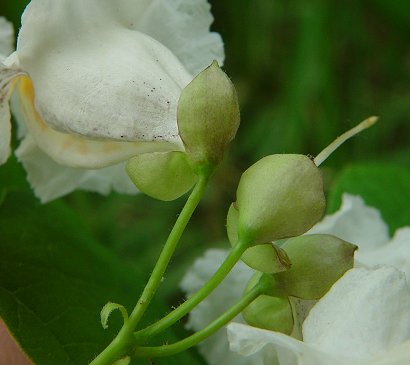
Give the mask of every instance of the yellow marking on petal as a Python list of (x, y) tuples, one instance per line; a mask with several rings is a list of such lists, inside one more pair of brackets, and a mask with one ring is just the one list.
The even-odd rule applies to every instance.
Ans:
[(35, 93), (32, 81), (31, 80), (28, 76), (21, 76), (19, 79), (20, 83), (19, 84), (19, 91), (23, 98), (31, 104), (30, 107), (30, 111), (26, 110), (28, 112), (33, 114), (35, 118), (34, 117), (35, 120), (39, 125), (42, 130), (45, 130), (49, 128), (40, 115), (35, 109), (34, 104)]
[(103, 153), (111, 153), (111, 152), (119, 150), (120, 146), (118, 145), (118, 141), (117, 143), (106, 143), (103, 147)]
[(76, 143), (76, 148), (78, 152), (82, 155), (84, 155), (88, 154), (89, 151), (87, 146), (85, 142), (84, 144), (84, 141), (78, 141), (77, 145)]
[(80, 168), (100, 168), (116, 164), (122, 162), (139, 153), (155, 151), (168, 151), (176, 147), (167, 142), (157, 142), (137, 141), (133, 142), (121, 141), (93, 140), (81, 135), (64, 133), (54, 129), (47, 124), (35, 107), (35, 90), (31, 79), (26, 75), (20, 75), (16, 79), (16, 86), (20, 96), (21, 108), (21, 112), (24, 116), (25, 122), (31, 136), (35, 141), (40, 149), (47, 154), (55, 161), (60, 164)]

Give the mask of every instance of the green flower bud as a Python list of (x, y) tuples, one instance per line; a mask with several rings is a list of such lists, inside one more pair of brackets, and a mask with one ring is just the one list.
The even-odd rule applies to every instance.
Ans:
[(185, 87), (181, 94), (178, 105), (177, 118), (180, 136), (184, 144), (189, 161), (198, 168), (206, 168), (210, 166), (215, 166), (222, 160), (224, 152), (231, 140), (235, 137), (239, 124), (240, 117), (239, 106), (235, 89), (232, 83), (225, 73), (221, 69), (215, 60), (211, 65), (195, 77), (193, 81)]
[[(274, 288), (274, 278), (272, 278), (272, 291), (272, 295), (261, 295), (252, 302), (242, 313), (242, 315), (246, 322), (250, 325), (261, 328), (281, 332), (287, 334), (291, 334), (294, 325), (292, 308), (288, 298), (280, 295), (281, 293)], [(251, 290), (262, 277), (262, 273), (256, 273), (251, 279), (247, 286), (245, 292)], [(272, 296), (276, 294), (278, 297)]]
[(302, 234), (312, 227), (322, 217), (325, 206), (325, 201), (322, 178), (319, 170), (316, 166), (307, 156), (294, 154), (277, 154), (264, 157), (243, 173), (238, 186), (236, 206), (239, 212), (238, 231), (239, 239), (255, 244), (273, 241)]
[(353, 256), (357, 246), (330, 235), (315, 234), (296, 237), (288, 240), (283, 244), (282, 248), (286, 251), (292, 262), (292, 266), (288, 271), (275, 274), (275, 278), (278, 286), (280, 288), (289, 295), (304, 299), (320, 299), (340, 277), (348, 270), (352, 268), (354, 263)]
[(159, 200), (170, 201), (176, 199), (191, 189), (197, 179), (186, 159), (185, 153), (176, 151), (164, 153), (160, 152), (140, 154), (130, 159), (127, 164), (126, 169), (129, 176), (138, 189), (147, 195)]
[[(291, 262), (284, 250), (271, 243), (265, 243), (267, 244), (262, 244), (248, 248), (243, 254), (241, 258), (244, 263), (256, 270), (266, 273), (275, 273), (287, 270), (291, 267)], [(235, 209), (234, 204), (231, 204), (227, 218), (227, 231), (229, 240), (232, 246), (235, 246), (238, 242), (238, 236), (237, 227), (239, 212)]]
[(262, 295), (257, 298), (242, 312), (242, 316), (249, 325), (260, 328), (279, 332), (290, 335), (292, 331), (294, 323), (291, 305), (290, 305), (288, 297), (283, 298), (273, 297), (265, 295)]

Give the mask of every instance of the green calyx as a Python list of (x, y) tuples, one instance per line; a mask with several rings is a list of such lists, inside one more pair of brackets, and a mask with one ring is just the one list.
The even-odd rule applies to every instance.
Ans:
[(283, 298), (267, 296), (268, 295), (261, 295), (256, 299), (242, 312), (242, 316), (249, 325), (260, 328), (279, 332), (290, 335), (292, 331), (294, 323), (291, 305), (290, 305), (288, 297)]
[(145, 194), (158, 200), (169, 201), (177, 199), (191, 189), (196, 182), (197, 178), (187, 161), (185, 153), (175, 151), (173, 152), (159, 152), (142, 154), (131, 158), (127, 163), (126, 170), (130, 178), (136, 187)]
[(345, 272), (353, 267), (354, 260), (353, 257), (357, 246), (330, 235), (315, 234), (301, 236), (289, 239), (284, 243), (282, 247), (287, 253), (292, 263), (292, 267), (287, 271), (275, 274), (275, 279), (277, 284), (287, 295), (305, 299), (320, 299), (330, 288)]
[(232, 83), (225, 73), (221, 69), (215, 60), (210, 66), (196, 76), (191, 83), (187, 85), (181, 94), (178, 105), (177, 118), (179, 133), (184, 144), (188, 159), (194, 168), (206, 169), (218, 165), (221, 160), (228, 145), (235, 136), (238, 128), (240, 119), (239, 106), (235, 89)]
[[(256, 270), (266, 273), (275, 273), (287, 270), (291, 267), (291, 262), (284, 250), (272, 243), (266, 243), (255, 246), (249, 247), (243, 254), (241, 258), (244, 263)], [(228, 211), (227, 222), (227, 231), (229, 240), (232, 246), (238, 245), (238, 233), (237, 229), (239, 213), (232, 203)]]
[(256, 327), (288, 334), (292, 332), (294, 322), (293, 319), (292, 309), (288, 298), (280, 290), (276, 285), (274, 276), (256, 272), (250, 280), (245, 291), (245, 293), (251, 290), (256, 285), (260, 285), (264, 288), (264, 292), (243, 310), (242, 315), (246, 322), (251, 325)]
[(323, 216), (325, 205), (325, 199), (323, 191), (323, 183), (321, 173), (314, 163), (307, 156), (295, 154), (277, 154), (264, 157), (243, 173), (238, 186), (236, 206), (239, 212), (238, 229), (239, 240), (249, 241), (255, 244), (269, 242), (285, 238), (297, 236), (304, 233), (314, 225)]

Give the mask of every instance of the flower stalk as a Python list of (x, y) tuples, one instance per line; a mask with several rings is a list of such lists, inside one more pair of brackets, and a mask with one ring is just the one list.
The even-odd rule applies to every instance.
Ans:
[(147, 339), (154, 336), (174, 324), (184, 316), (189, 313), (192, 309), (206, 298), (223, 280), (230, 272), (235, 265), (240, 259), (242, 255), (249, 246), (247, 242), (240, 242), (232, 248), (229, 254), (219, 268), (209, 280), (196, 293), (174, 310), (158, 321), (142, 330), (135, 333), (136, 339)]
[(186, 350), (204, 340), (229, 322), (240, 313), (261, 294), (265, 291), (266, 284), (262, 278), (254, 288), (247, 293), (233, 306), (206, 327), (185, 339), (172, 344), (154, 347), (138, 347), (133, 354), (138, 357), (146, 357), (150, 358), (155, 357), (161, 357), (170, 356)]
[(200, 175), (198, 181), (190, 195), (177, 220), (165, 244), (157, 262), (147, 283), (134, 309), (130, 315), (128, 320), (124, 325), (116, 337), (103, 352), (98, 355), (89, 365), (109, 365), (127, 354), (135, 344), (135, 339), (133, 334), (138, 324), (148, 307), (160, 284), (167, 267), (181, 237), (192, 215), (199, 203), (204, 193), (209, 180), (210, 175)]

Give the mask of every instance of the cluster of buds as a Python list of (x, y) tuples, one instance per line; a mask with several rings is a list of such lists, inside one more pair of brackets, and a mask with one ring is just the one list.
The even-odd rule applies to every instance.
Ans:
[(290, 154), (276, 154), (261, 159), (244, 172), (238, 185), (236, 202), (232, 204), (228, 212), (227, 223), (228, 236), (232, 247), (239, 244), (248, 246), (241, 259), (257, 272), (248, 285), (248, 291), (258, 282), (262, 275), (269, 275), (272, 284), (269, 290), (249, 305), (243, 313), (243, 317), (250, 325), (290, 334), (294, 328), (295, 320), (290, 298), (313, 300), (320, 299), (345, 272), (353, 267), (353, 256), (357, 246), (330, 235), (303, 235), (322, 218), (325, 208), (325, 200), (321, 173), (315, 161), (304, 155)]
[[(243, 314), (246, 321), (251, 325), (290, 334), (295, 324), (290, 297), (311, 300), (320, 299), (340, 277), (353, 266), (353, 257), (356, 246), (331, 235), (309, 235), (304, 234), (323, 217), (325, 209), (325, 199), (322, 176), (318, 166), (343, 141), (375, 121), (371, 120), (340, 137), (314, 159), (298, 154), (276, 154), (262, 158), (243, 173), (237, 189), (237, 199), (230, 207), (227, 218), (228, 237), (232, 246), (240, 245), (246, 248), (241, 258), (249, 266), (256, 271), (248, 286), (248, 290), (252, 289), (263, 276), (269, 276), (270, 288), (247, 307)], [(236, 134), (239, 124), (239, 107), (234, 85), (214, 61), (209, 67), (202, 72), (183, 90), (178, 104), (177, 117), (179, 133), (184, 145), (184, 151), (158, 152), (139, 155), (130, 159), (127, 168), (130, 178), (139, 189), (148, 195), (161, 200), (174, 200), (190, 190), (199, 178), (210, 175), (222, 159), (227, 147)]]

